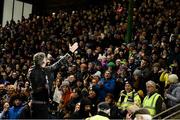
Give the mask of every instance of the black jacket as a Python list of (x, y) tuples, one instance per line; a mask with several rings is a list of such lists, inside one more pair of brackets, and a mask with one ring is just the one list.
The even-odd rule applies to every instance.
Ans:
[(32, 92), (31, 94), (32, 100), (40, 101), (44, 101), (48, 102), (49, 94), (49, 83), (48, 74), (53, 71), (59, 68), (60, 68), (61, 65), (63, 65), (67, 66), (67, 62), (66, 62), (68, 58), (71, 55), (67, 54), (65, 55), (60, 59), (52, 65), (50, 66), (46, 66), (48, 67), (43, 68), (39, 66), (35, 66), (35, 65), (30, 68), (27, 75), (27, 78), (30, 80), (32, 88)]

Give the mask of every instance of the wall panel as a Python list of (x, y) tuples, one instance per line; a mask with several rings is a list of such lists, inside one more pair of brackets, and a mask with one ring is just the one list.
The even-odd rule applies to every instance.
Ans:
[(31, 15), (32, 11), (32, 4), (24, 3), (24, 9), (23, 16), (26, 18), (30, 17), (29, 16), (30, 13)]
[[(11, 21), (9, 20), (14, 19), (16, 23), (19, 19), (20, 21), (23, 15), (26, 19), (27, 18), (30, 16), (28, 15), (32, 13), (32, 4), (26, 3), (24, 3), (24, 8), (23, 6), (23, 2), (16, 0), (4, 0), (3, 13), (3, 20), (2, 25), (5, 26), (6, 22), (7, 21)], [(13, 8), (13, 4), (14, 2), (14, 6)]]
[(3, 26), (5, 26), (6, 22), (6, 21), (10, 21), (12, 19), (13, 5), (13, 0), (4, 0), (4, 4), (3, 13)]
[(20, 21), (22, 17), (22, 11), (23, 3), (15, 0), (14, 11), (13, 19), (14, 19), (16, 23), (19, 19)]

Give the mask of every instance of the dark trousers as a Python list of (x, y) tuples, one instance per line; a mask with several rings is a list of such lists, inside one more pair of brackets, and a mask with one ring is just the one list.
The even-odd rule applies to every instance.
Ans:
[(32, 119), (48, 119), (48, 105), (46, 104), (42, 104), (32, 103), (31, 107), (31, 111)]

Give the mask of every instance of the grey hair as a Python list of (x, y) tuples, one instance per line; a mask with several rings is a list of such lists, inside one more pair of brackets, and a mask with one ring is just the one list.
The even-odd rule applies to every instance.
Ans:
[(35, 65), (40, 65), (40, 67), (43, 63), (44, 58), (46, 58), (46, 56), (44, 52), (39, 52), (37, 53), (33, 56), (33, 60)]
[(156, 87), (156, 83), (154, 81), (150, 80), (146, 82), (146, 86), (148, 85), (152, 85), (155, 89)]

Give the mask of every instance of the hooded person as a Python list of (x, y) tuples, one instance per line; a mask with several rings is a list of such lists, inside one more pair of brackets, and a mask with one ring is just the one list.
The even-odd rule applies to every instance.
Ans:
[(106, 102), (100, 102), (97, 107), (97, 115), (90, 117), (86, 118), (86, 120), (111, 120), (109, 119), (110, 113), (110, 107), (108, 103)]

